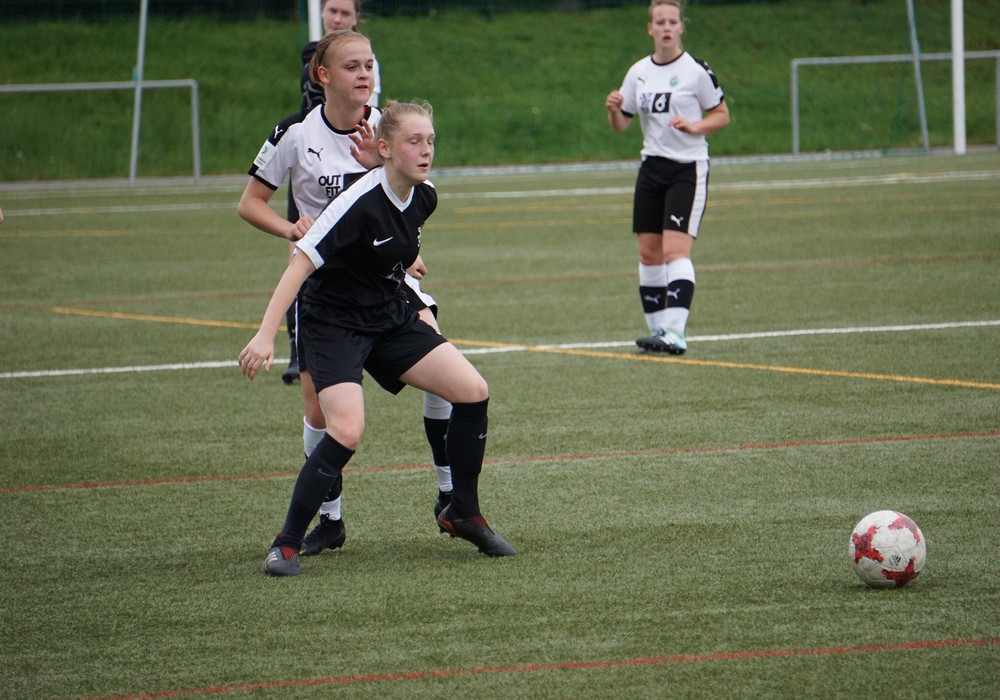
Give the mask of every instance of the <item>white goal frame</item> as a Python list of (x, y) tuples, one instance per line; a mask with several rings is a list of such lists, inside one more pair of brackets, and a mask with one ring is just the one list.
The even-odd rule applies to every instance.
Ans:
[[(113, 90), (131, 90), (157, 88), (186, 88), (190, 90), (190, 103), (193, 150), (193, 163), (194, 179), (199, 180), (201, 176), (201, 165), (198, 84), (194, 79), (180, 79), (178, 80), (169, 80), (102, 82), (0, 85), (0, 93), (34, 93)], [(137, 144), (134, 140), (132, 161), (135, 162)], [(130, 174), (130, 181), (135, 181), (134, 172)]]
[[(800, 155), (799, 70), (800, 66), (841, 65), (856, 65), (882, 63), (909, 63), (915, 61), (912, 54), (892, 55), (841, 57), (796, 58), (791, 61), (791, 106), (792, 128), (792, 154)], [(1000, 51), (977, 51), (964, 53), (965, 59), (993, 59), (996, 64), (996, 79), (995, 77), (997, 131), (995, 143), (1000, 147)], [(953, 53), (931, 53), (919, 55), (919, 61), (950, 61), (953, 57)], [(963, 152), (965, 144), (960, 144)]]

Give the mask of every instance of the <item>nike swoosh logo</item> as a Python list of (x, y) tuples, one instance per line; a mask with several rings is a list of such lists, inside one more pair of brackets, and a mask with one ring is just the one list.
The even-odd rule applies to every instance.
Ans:
[(390, 237), (385, 239), (379, 240), (381, 239), (376, 239), (373, 241), (373, 245), (377, 247), (378, 247), (392, 240), (395, 237)]

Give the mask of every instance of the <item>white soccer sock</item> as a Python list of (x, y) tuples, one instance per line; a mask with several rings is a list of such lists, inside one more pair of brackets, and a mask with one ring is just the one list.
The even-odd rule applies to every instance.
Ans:
[(441, 492), (450, 493), (453, 489), (451, 470), (451, 466), (443, 466), (435, 465), (435, 469), (437, 477), (439, 489)]
[(326, 433), (325, 429), (316, 429), (309, 424), (305, 417), (303, 417), (303, 444), (305, 456), (309, 457), (317, 445)]
[[(446, 420), (450, 418), (452, 411), (452, 406), (450, 402), (432, 393), (424, 392), (423, 417), (433, 420)], [(440, 492), (450, 493), (453, 489), (450, 465), (435, 465), (435, 469)]]
[(320, 515), (334, 520), (338, 520), (342, 518), (341, 509), (342, 497), (337, 497), (334, 501), (324, 501), (319, 510)]
[(452, 410), (452, 404), (446, 400), (436, 395), (429, 392), (424, 392), (423, 413), (423, 417), (439, 420), (446, 420), (450, 418)]

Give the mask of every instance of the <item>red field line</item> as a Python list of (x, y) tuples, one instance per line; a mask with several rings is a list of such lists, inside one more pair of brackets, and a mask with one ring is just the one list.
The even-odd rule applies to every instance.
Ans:
[(616, 668), (689, 663), (700, 663), (752, 659), (859, 654), (961, 647), (968, 646), (994, 646), (1000, 644), (1000, 638), (987, 639), (961, 639), (917, 641), (893, 644), (795, 649), (751, 650), (698, 654), (684, 654), (616, 660), (602, 660), (486, 667), (478, 667), (345, 676), (265, 682), (235, 686), (212, 686), (203, 688), (91, 698), (87, 700), (155, 700), (189, 696), (285, 689), (327, 685), (346, 685), (496, 674), (531, 673), (568, 670)]
[[(550, 455), (490, 460), (486, 460), (485, 464), (496, 465), (559, 461), (574, 461), (620, 457), (678, 455), (800, 448), (842, 446), (932, 440), (968, 439), (1000, 436), (1000, 429), (991, 431), (949, 434), (927, 434), (892, 436), (880, 436), (865, 438), (847, 438), (832, 440), (774, 442), (770, 443), (752, 443), (728, 446), (715, 446), (650, 450), (635, 450), (593, 453)], [(0, 488), (0, 494), (24, 493), (41, 491), (131, 487), (153, 485), (239, 480), (283, 478), (296, 476), (298, 472), (279, 472), (279, 473), (195, 476), (189, 477), (155, 478), (113, 482), (86, 482), (51, 485), (34, 485)], [(344, 473), (376, 473), (433, 468), (429, 463), (411, 464), (351, 469), (345, 469)]]

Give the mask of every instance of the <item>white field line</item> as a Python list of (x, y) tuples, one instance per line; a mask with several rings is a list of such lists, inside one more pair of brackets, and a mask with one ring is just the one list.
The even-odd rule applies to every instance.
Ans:
[[(720, 183), (712, 184), (713, 191), (746, 191), (785, 190), (805, 188), (890, 186), (904, 184), (931, 184), (947, 182), (974, 181), (1000, 179), (1000, 171), (958, 171), (927, 174), (897, 173), (874, 176), (851, 176), (828, 178)], [(57, 215), (122, 214), (190, 211), (235, 210), (235, 200), (231, 203), (206, 203), (94, 206), (18, 209), (5, 212), (6, 217)], [(439, 194), (439, 199), (505, 199), (579, 197), (589, 197), (607, 195), (623, 196), (633, 194), (633, 186), (621, 187), (604, 187), (458, 193), (443, 192)]]
[[(809, 329), (733, 334), (691, 336), (687, 338), (688, 342), (710, 342), (765, 339), (798, 336), (896, 332), (910, 332), (979, 327), (1000, 326), (1000, 319), (994, 320), (912, 325), (844, 328)], [(189, 363), (180, 363), (155, 365), (12, 372), (0, 373), (0, 379), (12, 379), (129, 373), (227, 368), (237, 368), (236, 360)], [(606, 342), (538, 345), (514, 345), (499, 347), (474, 348), (462, 350), (463, 354), (476, 355), (543, 350), (563, 350), (632, 347), (635, 342), (615, 341)], [(287, 358), (275, 358), (275, 367), (287, 363)]]
[[(712, 191), (744, 191), (785, 190), (802, 188), (851, 187), (865, 187), (875, 185), (928, 184), (947, 182), (1000, 179), (1000, 171), (962, 171), (920, 175), (909, 173), (899, 173), (876, 176), (856, 176), (794, 180), (783, 180), (748, 182), (713, 183)], [(439, 199), (460, 198), (478, 198), (493, 199), (516, 198), (583, 197), (606, 195), (633, 195), (633, 186), (617, 187), (581, 188), (477, 193), (440, 193)]]

